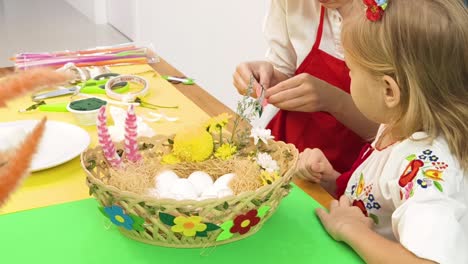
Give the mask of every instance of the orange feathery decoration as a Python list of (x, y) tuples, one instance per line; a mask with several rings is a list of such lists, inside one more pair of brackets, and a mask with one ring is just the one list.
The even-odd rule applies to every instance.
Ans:
[(51, 69), (45, 68), (39, 68), (18, 73), (8, 76), (3, 80), (0, 81), (0, 107), (5, 106), (7, 101), (24, 94), (28, 92), (31, 92), (48, 86), (52, 86), (64, 83), (72, 77), (65, 73), (55, 71)]
[[(28, 174), (31, 161), (36, 151), (45, 128), (46, 117), (44, 118), (26, 138), (20, 147), (12, 154), (4, 156), (4, 154), (0, 152), (0, 206), (4, 203), (10, 194)], [(7, 101), (25, 94), (47, 86), (52, 86), (63, 83), (72, 78), (68, 74), (57, 72), (51, 69), (40, 68), (22, 72), (8, 76), (4, 79), (0, 80), (0, 107), (5, 106)]]
[(13, 155), (9, 159), (6, 164), (0, 167), (0, 206), (5, 202), (9, 195), (20, 183), (28, 174), (29, 166), (33, 156), (36, 151), (45, 128), (46, 118), (43, 118), (41, 121), (27, 137), (21, 145)]

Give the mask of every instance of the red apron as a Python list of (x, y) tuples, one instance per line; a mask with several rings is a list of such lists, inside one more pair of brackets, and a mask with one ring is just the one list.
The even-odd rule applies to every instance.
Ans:
[[(318, 148), (322, 150), (337, 172), (344, 172), (350, 169), (352, 164), (356, 159), (361, 149), (366, 142), (338, 121), (331, 114), (324, 112), (300, 112), (280, 110), (267, 126), (272, 132), (276, 139), (289, 143), (293, 143), (301, 152), (306, 148)], [(321, 7), (320, 21), (315, 42), (310, 52), (294, 74), (307, 73), (343, 90), (348, 93), (350, 92), (350, 83), (349, 70), (343, 61), (332, 56), (319, 49), (322, 35), (324, 20), (324, 7)]]
[(359, 166), (372, 154), (374, 149), (371, 145), (367, 143), (361, 150), (357, 158), (349, 170), (341, 174), (336, 180), (336, 187), (334, 196), (337, 200), (338, 199), (345, 193), (347, 186), (348, 182), (352, 175)]

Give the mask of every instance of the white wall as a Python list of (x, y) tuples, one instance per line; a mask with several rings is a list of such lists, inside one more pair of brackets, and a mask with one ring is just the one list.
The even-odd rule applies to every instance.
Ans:
[(137, 31), (137, 25), (141, 22), (137, 15), (137, 4), (142, 2), (135, 0), (107, 0), (106, 5), (108, 23), (113, 26), (130, 39), (134, 40), (140, 37)]
[[(266, 49), (262, 31), (263, 22), (269, 0), (119, 0), (107, 0), (105, 10), (100, 13), (107, 13), (108, 22), (128, 37), (136, 41), (147, 41), (153, 43), (157, 53), (178, 69), (188, 76), (195, 78), (198, 83), (230, 108), (235, 109), (237, 102), (240, 98), (232, 84), (232, 75), (237, 64), (243, 61), (263, 59)], [(80, 10), (89, 13), (95, 13), (103, 0), (65, 0)]]
[(103, 24), (107, 23), (106, 4), (106, 0), (66, 0), (69, 4), (86, 16), (92, 21), (97, 24)]
[[(266, 48), (262, 32), (262, 26), (268, 1), (264, 0), (201, 0), (197, 1), (185, 0), (118, 0), (109, 0), (108, 4), (124, 1), (136, 3), (135, 15), (137, 22), (133, 32), (135, 41), (148, 41), (153, 43), (157, 53), (185, 74), (196, 79), (200, 85), (228, 106), (235, 110), (237, 100), (240, 98), (232, 84), (232, 74), (237, 64), (246, 60), (263, 59)], [(108, 7), (110, 12), (112, 6)]]
[(97, 46), (101, 46), (116, 43), (128, 42), (129, 40), (110, 26), (106, 24), (101, 24), (97, 25), (85, 16), (76, 11), (76, 9), (63, 0), (43, 0), (37, 1), (15, 0), (1, 0), (0, 5), (0, 67), (14, 66), (14, 63), (8, 59), (18, 53), (23, 52), (48, 52), (66, 50), (79, 50)]

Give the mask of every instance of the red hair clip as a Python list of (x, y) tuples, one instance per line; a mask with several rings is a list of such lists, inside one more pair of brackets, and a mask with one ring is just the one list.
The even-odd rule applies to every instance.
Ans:
[(388, 4), (388, 0), (363, 0), (364, 3), (367, 7), (366, 13), (366, 17), (371, 21), (376, 22), (374, 21), (378, 21), (381, 19)]

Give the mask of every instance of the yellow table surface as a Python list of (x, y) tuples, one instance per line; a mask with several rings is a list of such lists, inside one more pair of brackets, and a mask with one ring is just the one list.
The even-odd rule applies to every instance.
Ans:
[[(83, 199), (89, 197), (88, 189), (85, 183), (85, 173), (81, 168), (79, 156), (72, 160), (56, 167), (33, 173), (26, 179), (22, 185), (10, 198), (0, 210), (0, 214), (8, 213), (56, 204)], [(170, 109), (152, 110), (139, 107), (136, 111), (138, 115), (144, 115), (150, 112), (162, 112), (170, 116), (176, 116), (180, 118), (177, 122), (162, 121), (154, 123), (146, 122), (153, 128), (157, 134), (172, 134), (187, 126), (198, 124), (208, 119), (208, 115), (176, 89), (173, 85), (161, 78), (158, 73), (155, 77), (153, 70), (149, 65), (135, 65), (127, 66), (112, 67), (112, 71), (122, 74), (137, 74), (147, 79), (150, 86), (150, 94), (144, 98), (153, 104), (168, 105), (178, 105), (179, 109)], [(19, 113), (18, 110), (28, 107), (32, 102), (29, 95), (10, 102), (7, 108), (0, 108), (0, 122), (8, 122), (22, 120), (40, 119), (45, 115), (50, 120), (62, 121), (77, 125), (71, 113), (42, 112), (36, 111), (25, 113)], [(96, 126), (80, 126), (90, 133), (92, 140), (92, 145), (96, 144), (97, 140)], [(68, 101), (70, 99), (66, 97), (46, 101), (50, 103)]]

